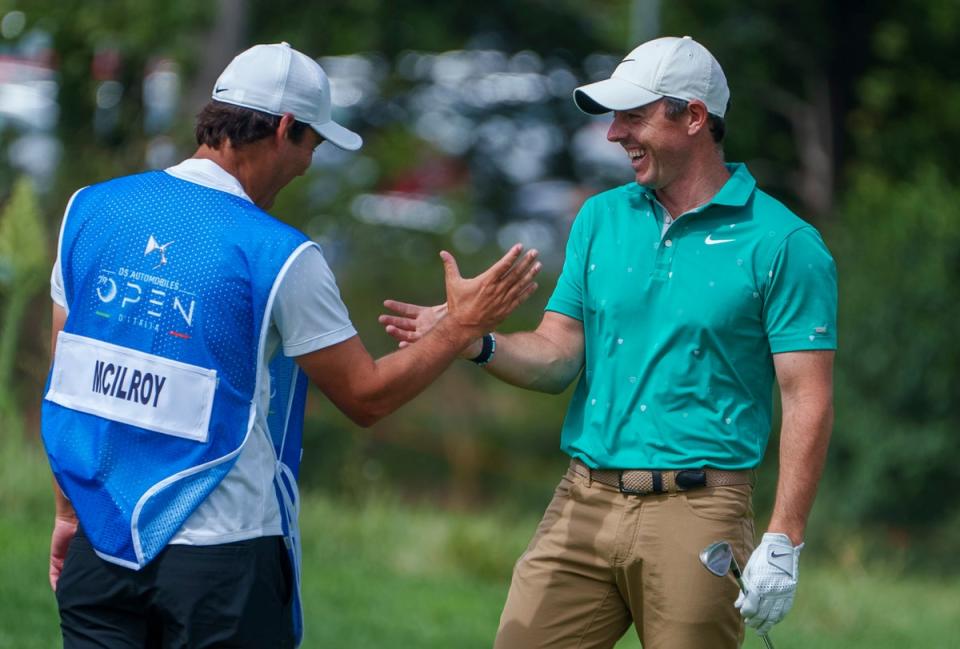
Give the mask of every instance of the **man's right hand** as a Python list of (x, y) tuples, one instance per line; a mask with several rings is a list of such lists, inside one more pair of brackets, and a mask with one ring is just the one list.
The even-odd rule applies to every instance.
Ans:
[(440, 253), (444, 265), (447, 300), (447, 317), (474, 337), (478, 337), (492, 330), (535, 291), (538, 285), (532, 280), (543, 266), (536, 260), (538, 253), (534, 248), (521, 257), (523, 246), (516, 243), (502, 258), (478, 276), (468, 279), (461, 277), (456, 259), (446, 250)]
[(49, 568), (49, 582), (52, 590), (56, 592), (57, 584), (63, 568), (70, 542), (75, 535), (78, 523), (75, 516), (62, 516), (58, 515), (55, 519), (53, 531), (51, 537)]

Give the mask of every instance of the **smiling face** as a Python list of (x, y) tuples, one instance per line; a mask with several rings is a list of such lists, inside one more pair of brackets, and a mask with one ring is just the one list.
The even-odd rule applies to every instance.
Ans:
[(660, 100), (641, 107), (624, 111), (614, 111), (614, 118), (607, 135), (609, 141), (620, 144), (628, 154), (635, 173), (637, 183), (650, 189), (657, 190), (667, 187), (678, 178), (683, 175), (692, 145), (687, 122), (684, 118), (670, 119), (665, 114), (665, 102)]

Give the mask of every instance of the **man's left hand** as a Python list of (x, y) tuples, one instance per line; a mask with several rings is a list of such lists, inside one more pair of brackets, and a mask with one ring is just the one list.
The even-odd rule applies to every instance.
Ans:
[(742, 575), (745, 592), (741, 592), (735, 603), (742, 615), (746, 624), (757, 629), (758, 633), (765, 634), (788, 613), (792, 606), (798, 579), (798, 569), (799, 557), (803, 544), (794, 546), (786, 535), (778, 533), (766, 533), (748, 561)]

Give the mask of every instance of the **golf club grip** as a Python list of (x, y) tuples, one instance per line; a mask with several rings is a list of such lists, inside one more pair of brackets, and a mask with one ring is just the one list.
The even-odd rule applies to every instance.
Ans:
[[(734, 575), (739, 586), (742, 592), (746, 595), (747, 590), (742, 580), (741, 571), (734, 561), (731, 566), (731, 571)], [(774, 649), (774, 645), (767, 634), (759, 634), (759, 636), (763, 642), (766, 649)]]

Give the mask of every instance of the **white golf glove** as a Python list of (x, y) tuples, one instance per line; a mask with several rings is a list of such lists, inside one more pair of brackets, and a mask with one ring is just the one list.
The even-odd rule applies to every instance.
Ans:
[(747, 593), (741, 591), (735, 603), (747, 625), (755, 628), (759, 634), (766, 634), (772, 626), (782, 620), (791, 609), (798, 580), (799, 555), (804, 543), (794, 547), (786, 535), (778, 533), (766, 533), (748, 561), (741, 577)]

